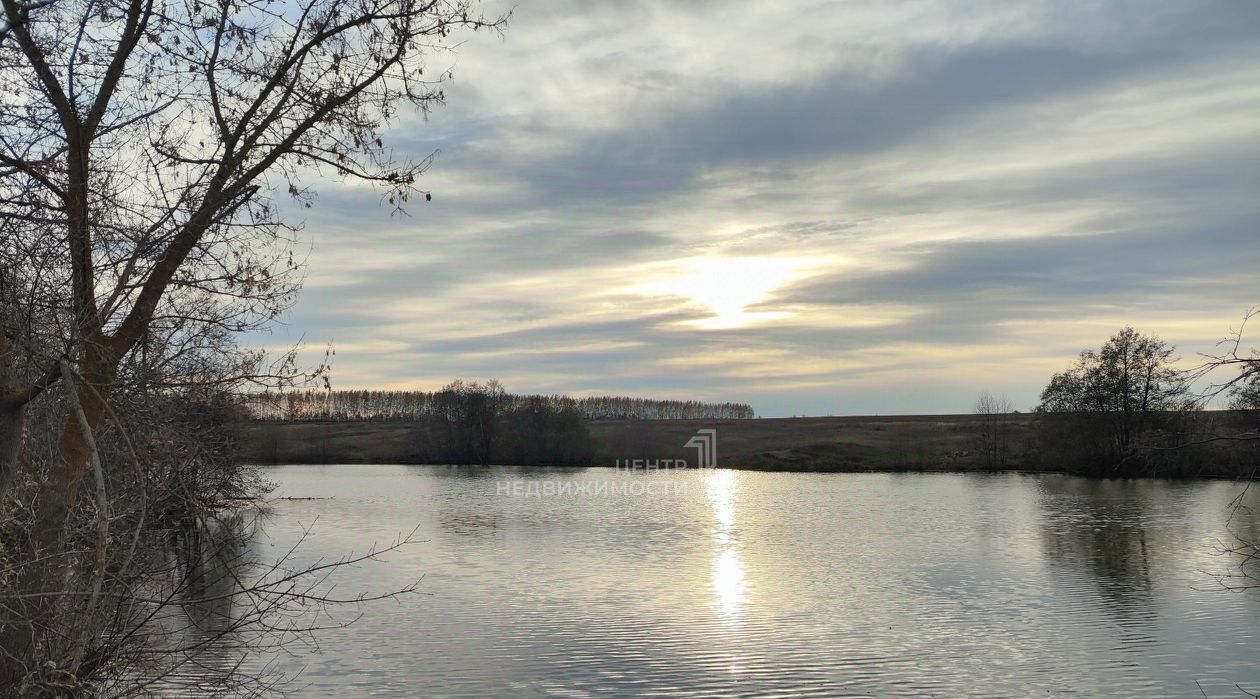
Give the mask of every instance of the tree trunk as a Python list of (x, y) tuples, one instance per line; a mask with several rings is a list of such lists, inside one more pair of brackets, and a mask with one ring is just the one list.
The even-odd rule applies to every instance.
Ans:
[[(7, 320), (9, 311), (4, 305), (0, 305), (0, 498), (5, 497), (19, 469), (20, 448), (23, 434), (25, 413), (25, 404), (16, 388), (13, 374), (10, 335), (11, 329)], [(6, 270), (0, 267), (0, 293), (6, 292), (7, 280)], [(0, 298), (0, 304), (5, 304), (4, 300)]]
[(15, 588), (28, 596), (8, 606), (3, 617), (4, 627), (0, 632), (0, 641), (7, 652), (0, 655), (0, 696), (13, 689), (29, 670), (27, 663), (36, 660), (36, 651), (49, 628), (57, 628), (58, 620), (54, 618), (58, 597), (55, 593), (62, 589), (70, 563), (63, 554), (65, 528), (78, 498), (81, 482), (90, 468), (92, 441), (82, 426), (85, 421), (93, 433), (100, 424), (115, 369), (113, 361), (98, 344), (88, 344), (82, 368), (83, 378), (75, 387), (84, 418), (71, 413), (67, 415), (60, 434), (58, 458), (54, 462), (38, 497), (29, 540), (29, 550), (22, 558), (27, 564), (18, 572)]
[[(69, 514), (77, 500), (80, 485), (89, 468), (91, 449), (90, 435), (85, 434), (76, 415), (67, 415), (59, 443), (59, 458), (54, 461), (47, 485), (40, 494), (32, 538), (39, 548), (53, 547), (60, 541)], [(84, 368), (84, 380), (87, 385), (76, 386), (78, 398), (88, 425), (93, 432), (97, 429), (104, 411), (104, 401), (109, 391), (113, 370), (104, 360), (99, 350), (89, 349)]]
[(14, 399), (6, 397), (0, 400), (0, 497), (5, 497), (19, 469), (19, 455), (25, 420), (24, 406)]
[[(14, 599), (6, 602), (0, 610), (0, 645), (6, 652), (0, 655), (0, 695), (16, 694), (16, 688), (27, 672), (28, 649), (34, 644), (31, 614), (27, 609), (32, 606), (30, 599)], [(20, 449), (25, 418), (24, 406), (12, 398), (6, 398), (0, 409), (0, 491), (0, 497), (6, 497), (19, 469)], [(23, 572), (32, 565), (18, 571)]]

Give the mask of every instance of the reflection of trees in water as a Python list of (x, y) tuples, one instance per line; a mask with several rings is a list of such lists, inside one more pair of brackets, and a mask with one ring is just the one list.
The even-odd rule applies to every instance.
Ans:
[(234, 593), (239, 581), (250, 577), (253, 560), (250, 545), (257, 532), (257, 512), (229, 511), (202, 523), (192, 522), (168, 533), (170, 553), (174, 560), (174, 590), (193, 627), (203, 633), (215, 633), (231, 626)]
[(243, 664), (250, 653), (258, 651), (264, 635), (249, 627), (260, 618), (258, 604), (245, 593), (259, 573), (251, 544), (257, 536), (260, 515), (257, 510), (235, 510), (216, 513), (204, 519), (189, 518), (160, 533), (147, 552), (154, 575), (150, 586), (151, 604), (141, 612), (155, 631), (151, 662), (145, 668), (145, 677), (152, 677), (158, 693), (205, 695), (228, 692), (247, 695), (261, 693), (278, 683), (279, 677), (268, 677), (265, 669), (250, 673)]
[(1152, 513), (1167, 509), (1174, 501), (1165, 490), (1167, 486), (1158, 482), (1104, 481), (1053, 477), (1040, 480), (1043, 546), (1055, 567), (1056, 576), (1062, 583), (1072, 584), (1072, 573), (1082, 573), (1102, 597), (1106, 611), (1116, 617), (1124, 627), (1153, 623), (1156, 611), (1151, 594), (1153, 561), (1160, 553), (1159, 529), (1147, 527)]
[(132, 662), (148, 688), (160, 694), (249, 696), (268, 694), (288, 681), (266, 661), (294, 643), (313, 643), (316, 631), (345, 627), (348, 622), (335, 619), (333, 608), (389, 598), (414, 591), (415, 584), (378, 594), (341, 597), (332, 594), (331, 578), (340, 568), (365, 563), (411, 542), (411, 537), (401, 537), (390, 546), (374, 548), (362, 554), (307, 563), (296, 560), (309, 530), (275, 560), (264, 561), (258, 554), (264, 513), (254, 509), (224, 511), (178, 523), (150, 542), (146, 555), (149, 578), (130, 611), (131, 619), (121, 628), (144, 628), (149, 642), (141, 645), (147, 657)]
[[(1260, 586), (1260, 551), (1253, 542), (1260, 542), (1260, 489), (1218, 483), (1196, 482), (1113, 480), (1104, 481), (1048, 477), (1039, 482), (1043, 548), (1051, 564), (1053, 580), (1073, 599), (1079, 599), (1115, 622), (1120, 644), (1131, 649), (1162, 641), (1169, 631), (1159, 628), (1160, 617), (1170, 612), (1163, 595), (1212, 590), (1216, 581), (1232, 590)], [(1197, 521), (1209, 531), (1220, 531), (1220, 541), (1214, 548), (1211, 537), (1183, 523)], [(1158, 581), (1165, 590), (1158, 602), (1153, 588)], [(1228, 498), (1231, 494), (1240, 494), (1232, 506)]]

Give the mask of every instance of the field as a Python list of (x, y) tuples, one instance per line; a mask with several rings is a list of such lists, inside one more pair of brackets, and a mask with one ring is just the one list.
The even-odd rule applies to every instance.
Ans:
[[(691, 464), (697, 464), (697, 451), (683, 445), (702, 428), (717, 430), (717, 464), (724, 467), (765, 470), (844, 471), (883, 470), (978, 470), (985, 466), (974, 452), (978, 437), (974, 415), (933, 415), (747, 419), (743, 420), (599, 420), (587, 422), (596, 450), (596, 465), (612, 465), (629, 460), (685, 459)], [(264, 463), (427, 463), (437, 435), (418, 422), (258, 422), (244, 426), (245, 458)], [(1019, 448), (1028, 433), (1029, 415), (1008, 415), (1012, 467), (1019, 467)]]

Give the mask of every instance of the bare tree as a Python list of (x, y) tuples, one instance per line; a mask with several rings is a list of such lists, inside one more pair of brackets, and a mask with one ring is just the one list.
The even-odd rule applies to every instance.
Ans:
[[(1237, 329), (1231, 329), (1225, 338), (1217, 343), (1217, 351), (1199, 355), (1204, 360), (1197, 366), (1180, 374), (1180, 382), (1187, 390), (1187, 402), (1197, 408), (1210, 408), (1224, 400), (1224, 406), (1240, 414), (1230, 416), (1225, 420), (1198, 420), (1180, 432), (1181, 442), (1168, 448), (1178, 450), (1219, 442), (1234, 442), (1245, 446), (1260, 442), (1260, 348), (1250, 347), (1246, 332), (1248, 324), (1260, 311), (1250, 310), (1245, 313)], [(1196, 385), (1197, 389), (1191, 394), (1188, 389)]]
[[(0, 495), (9, 496), (19, 476), (32, 482), (29, 535), (14, 555), (23, 560), (0, 638), (0, 687), (29, 671), (31, 658), (49, 648), (48, 616), (58, 602), (63, 583), (84, 564), (72, 547), (71, 522), (86, 478), (94, 481), (92, 501), (104, 518), (113, 495), (101, 488), (98, 442), (114, 401), (148, 354), (172, 363), (228, 334), (266, 324), (290, 303), (301, 279), (290, 245), (299, 227), (282, 216), (276, 193), (309, 207), (314, 196), (303, 182), (325, 174), (372, 183), (394, 208), (423, 191), (416, 184), (431, 160), (397, 161), (383, 139), (383, 129), (407, 108), (426, 111), (443, 100), (442, 83), (451, 73), (432, 59), (451, 47), (451, 33), (464, 29), (498, 29), (505, 18), (485, 18), (466, 0), (92, 0), (87, 2), (0, 0), (0, 94), (0, 356)], [(25, 424), (33, 410), (52, 414), (50, 457), (34, 458)], [(244, 380), (258, 371), (258, 357), (243, 356), (236, 376), (186, 377), (190, 382)]]
[(977, 448), (981, 459), (985, 466), (991, 468), (1002, 468), (1008, 464), (1010, 453), (1010, 417), (1014, 410), (1013, 403), (1005, 396), (996, 397), (987, 391), (983, 391), (979, 396), (973, 410), (975, 415)]
[[(1250, 413), (1246, 426), (1231, 433), (1207, 435), (1207, 438), (1250, 441), (1260, 440), (1260, 424), (1256, 424), (1260, 412), (1260, 348), (1250, 347), (1246, 333), (1248, 323), (1260, 313), (1253, 309), (1245, 313), (1241, 322), (1236, 330), (1230, 330), (1227, 336), (1217, 343), (1218, 351), (1204, 355), (1203, 363), (1188, 373), (1188, 381), (1208, 381), (1207, 385), (1200, 391), (1197, 400), (1204, 405), (1223, 397), (1229, 398), (1229, 408)], [(1223, 371), (1225, 378), (1218, 378)]]

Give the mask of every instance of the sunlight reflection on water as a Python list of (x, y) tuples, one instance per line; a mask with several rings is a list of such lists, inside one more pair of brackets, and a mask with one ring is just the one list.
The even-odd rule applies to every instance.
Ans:
[(735, 512), (737, 493), (737, 480), (735, 472), (727, 470), (714, 470), (703, 475), (707, 480), (707, 495), (712, 507), (717, 525), (715, 535), (716, 542), (712, 580), (717, 605), (724, 617), (733, 624), (737, 624), (743, 599), (743, 571), (738, 548), (738, 540), (735, 533)]

